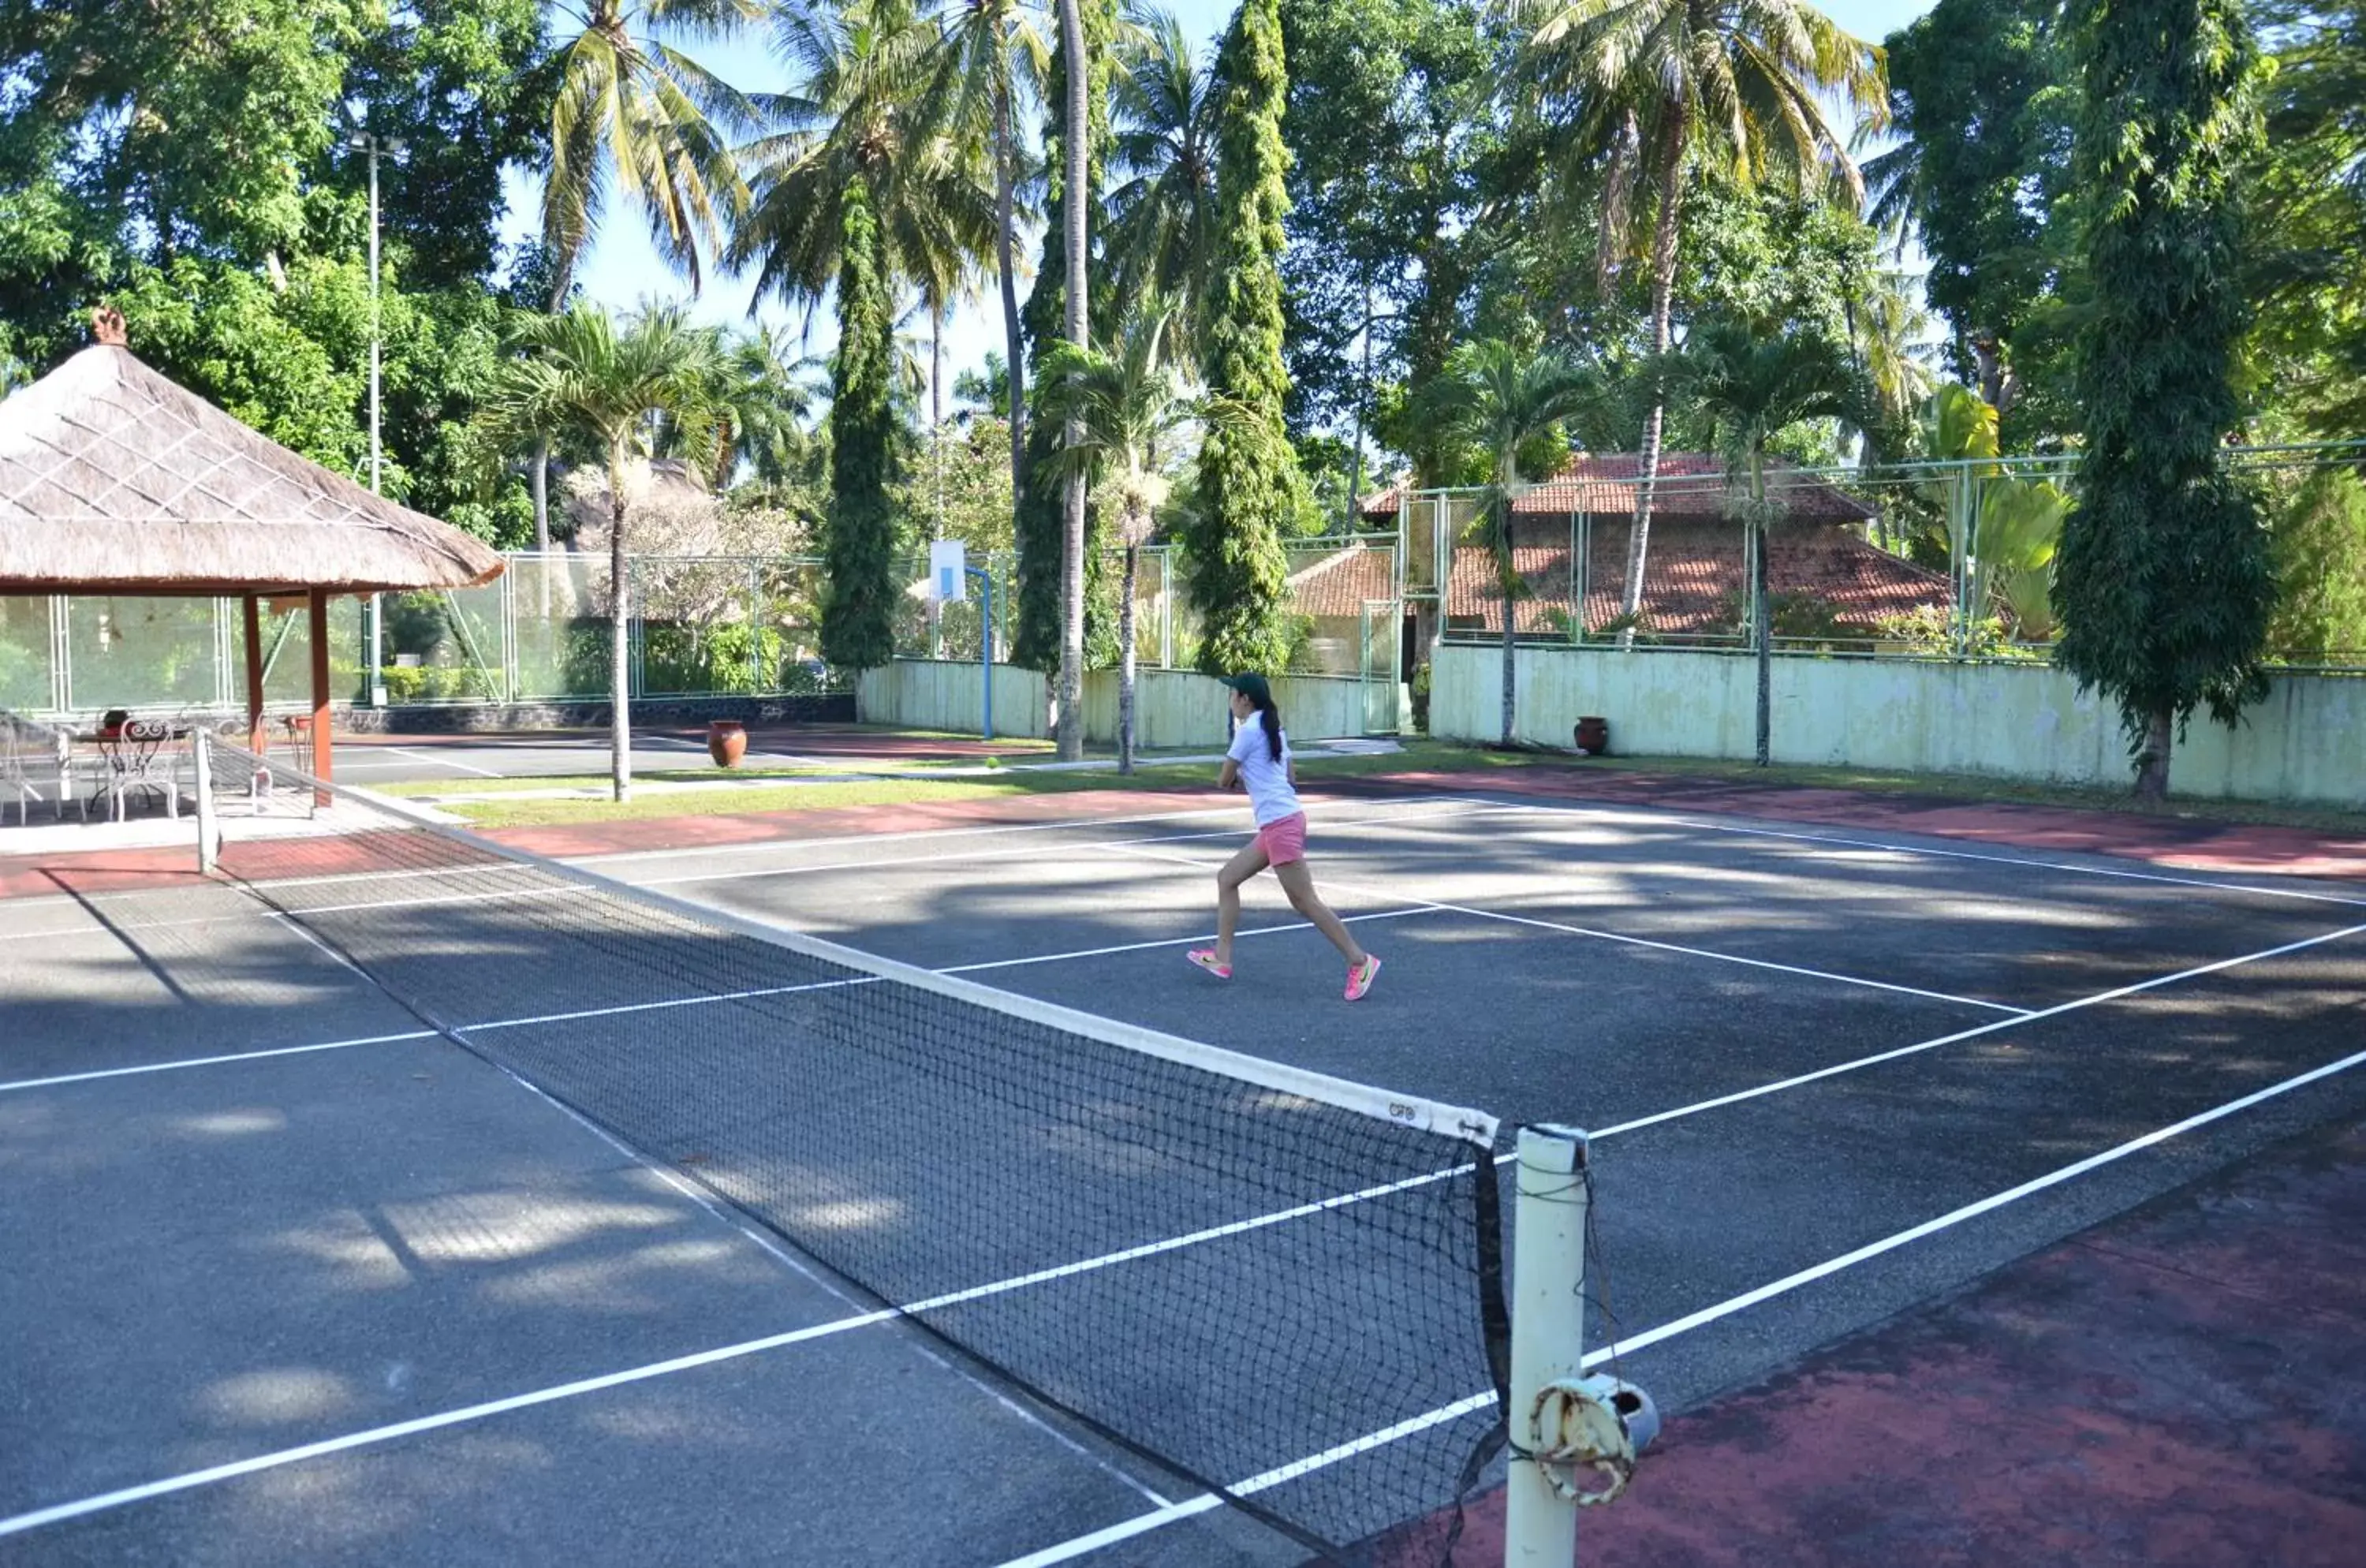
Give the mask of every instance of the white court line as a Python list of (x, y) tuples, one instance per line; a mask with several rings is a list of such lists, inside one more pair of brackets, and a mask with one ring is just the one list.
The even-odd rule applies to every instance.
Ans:
[[(26, 1080), (0, 1081), (0, 1093), (70, 1085), (100, 1079), (248, 1062), (278, 1056), (402, 1041), (438, 1038), (435, 1031), (418, 1031), (150, 1064)], [(524, 1027), (879, 983), (879, 976), (862, 976), (723, 993), (697, 995), (532, 1017), (491, 1020), (455, 1027), (454, 1032), (463, 1035)], [(1212, 942), (1214, 932), (948, 966), (931, 971), (938, 974), (961, 975)], [(1236, 930), (1235, 940), (1313, 929), (1303, 921)], [(1342, 918), (1352, 920), (1376, 920), (1432, 913), (1425, 908), (1408, 908)]]
[[(1653, 940), (1606, 931), (1447, 902), (1415, 900), (1422, 909), (1526, 926), (1721, 962), (2003, 1012), (2019, 1019), (2029, 1016), (2029, 1010), (1992, 1001)], [(1135, 857), (1212, 870), (1214, 863), (1116, 844), (1093, 846)], [(1326, 876), (1324, 885), (1383, 897), (1393, 897), (1377, 887)]]
[[(1669, 1322), (1585, 1353), (1581, 1363), (1588, 1369), (1674, 1338), (1983, 1215), (2284, 1094), (2366, 1064), (2364, 1051), (2295, 1076), (2072, 1163), (1913, 1226)], [(1001, 1564), (999, 1568), (1049, 1568), (1221, 1506), (1214, 1495), (1183, 1500)], [(1398, 1435), (1433, 1426), (1493, 1403), (1492, 1391), (1444, 1407), (1388, 1430)], [(1335, 1449), (1300, 1462), (1310, 1469), (1347, 1454)], [(1369, 1446), (1394, 1438), (1375, 1434)]]
[[(638, 880), (615, 878), (628, 886), (648, 888), (846, 871), (857, 871), (967, 862), (1049, 857), (1060, 852), (1124, 844), (1155, 844), (1245, 836), (1250, 828), (1229, 828), (1207, 832), (1157, 835), (1046, 850), (1030, 847), (774, 866)], [(51, 940), (219, 924), (230, 919), (282, 918), (273, 911), (242, 912), (236, 914), (0, 931), (0, 944), (20, 941)], [(370, 883), (449, 875), (455, 867), (444, 866), (373, 872), (330, 873), (268, 880), (255, 885), (273, 888)], [(310, 914), (378, 908), (401, 908), (542, 895), (552, 890), (541, 889), (519, 893), (490, 895), (455, 895), (324, 906), (301, 911)], [(1346, 818), (1328, 824), (1333, 827), (1387, 826), (1402, 821), (1453, 818), (1501, 809), (1485, 805), (1467, 810)], [(152, 897), (157, 889), (80, 898), (68, 894), (25, 900), (26, 904), (65, 903), (94, 906)], [(861, 841), (861, 835), (805, 840), (776, 840), (747, 846), (715, 846), (680, 853), (723, 855), (740, 848), (790, 848), (796, 844)], [(579, 867), (607, 857), (562, 858), (556, 863)], [(1245, 812), (1245, 806), (1224, 809)]]
[(1970, 861), (2084, 875), (2366, 908), (2366, 897), (2279, 886), (2239, 883), (2005, 854), (1710, 821), (1643, 807), (1614, 807), (1527, 802), (1515, 804), (1495, 802), (1506, 811), (1650, 821), (1732, 836), (1754, 837), (1880, 851), (1909, 855)]
[(0, 1093), (78, 1084), (91, 1081), (350, 1048), (366, 1045), (441, 1038), (434, 1030), (420, 1030), (92, 1071), (0, 1083)]
[(1, 1518), (1, 1537), (274, 1468), (602, 1391), (919, 1314), (936, 1312), (1063, 1279), (1066, 1279), (1388, 1196), (1470, 1173), (1473, 1168), (1465, 1164), (1132, 1247), (926, 1298), (899, 1307), (873, 1310), (786, 1332), (325, 1439)]
[(2179, 982), (2262, 961), (2366, 932), (2366, 924), (2359, 924), (2278, 946), (2156, 977), (2005, 1020), (1975, 1027), (1601, 1129), (1591, 1135), (1606, 1137), (1741, 1102), (2001, 1031), (2080, 1010)]
[(432, 751), (396, 746), (387, 746), (382, 749), (414, 761), (449, 768), (481, 777), (498, 779), (508, 776), (497, 771), (486, 769), (435, 754)]
[[(897, 1310), (883, 1310), (265, 1454), (0, 1519), (0, 1537), (284, 1465), (707, 1365), (1084, 1272), (1449, 1178), (1467, 1165), (1158, 1243), (930, 1299)], [(2366, 1063), (2360, 1052), (2242, 1097), (1876, 1242), (1589, 1354), (1587, 1365), (1666, 1340), (2270, 1099)], [(1211, 1495), (1175, 1504), (1072, 1542), (1020, 1561), (1039, 1565), (1056, 1562), (1217, 1506)], [(1269, 1485), (1366, 1450), (1482, 1405), (1493, 1394), (1482, 1394), (1255, 1478)]]
[[(586, 865), (632, 860), (678, 858), (728, 852), (798, 848), (803, 846), (910, 840), (1047, 832), (1229, 816), (1248, 812), (1245, 802), (1216, 807), (1166, 812), (1024, 823), (985, 823), (973, 827), (916, 829), (759, 840), (746, 844), (601, 853), (569, 858), (569, 864)], [(1438, 795), (1406, 795), (1393, 804), (1482, 804), (1492, 809), (1513, 809), (1494, 801), (1474, 802), (1471, 797)]]

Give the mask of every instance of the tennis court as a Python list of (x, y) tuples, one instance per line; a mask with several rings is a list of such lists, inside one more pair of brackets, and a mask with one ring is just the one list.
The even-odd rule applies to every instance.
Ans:
[[(226, 880), (87, 884), (1, 905), (0, 1203), (0, 1313), (16, 1325), (0, 1419), (0, 1531), (12, 1562), (1299, 1562), (1306, 1542), (1211, 1501), (1133, 1440), (1225, 1360), (1237, 1433), (1182, 1432), (1190, 1470), (1268, 1485), (1316, 1534), (1363, 1536), (1438, 1505), (1386, 1470), (1414, 1448), (1449, 1470), (1491, 1414), (1476, 1327), (1451, 1317), (1470, 1277), (1432, 1149), (1349, 1146), (1158, 1078), (1075, 1085), (1117, 1136), (1045, 1156), (1011, 1085), (1065, 1077), (1082, 1050), (1029, 1030), (1081, 1014), (1499, 1119), (1592, 1129), (1597, 1235), (1589, 1344), (1676, 1410), (2265, 1145), (2366, 1105), (2366, 897), (2338, 884), (2205, 876), (2112, 861), (1649, 808), (1371, 788), (1313, 800), (1317, 882), (1387, 968), (1371, 999), (1344, 1007), (1334, 956), (1266, 882), (1252, 886), (1229, 985), (1182, 961), (1211, 927), (1211, 873), (1248, 834), (1245, 808), (1218, 798), (1131, 815), (585, 856), (580, 870), (1014, 998), (990, 1035), (902, 1003), (825, 964), (692, 984), (713, 944), (635, 928), (627, 964), (538, 924), (539, 891), (431, 896), (298, 838)], [(889, 1052), (808, 1064), (833, 1158), (782, 1175), (785, 1201), (741, 1188), (734, 1151), (761, 1143), (752, 997), (915, 1043), (900, 1075)], [(611, 1131), (640, 1113), (608, 1094), (625, 1030), (710, 1089), (628, 1149)], [(863, 1249), (889, 1232), (927, 1255), (925, 1280), (995, 1288), (914, 1321), (849, 1281), (906, 1266)], [(1354, 1371), (1368, 1366), (1409, 1409), (1472, 1408), (1340, 1454)], [(833, 1268), (748, 1217), (783, 1201)], [(1234, 1436), (1312, 1471), (1225, 1470)], [(1095, 1241), (1164, 1215), (1174, 1228), (1115, 1253)], [(1069, 1406), (1076, 1420), (984, 1369), (979, 1355)], [(1169, 1247), (1253, 1217), (1247, 1237)]]

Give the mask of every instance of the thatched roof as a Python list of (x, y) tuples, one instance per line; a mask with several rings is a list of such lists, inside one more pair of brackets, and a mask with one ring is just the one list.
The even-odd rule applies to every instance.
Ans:
[(185, 595), (329, 590), (339, 592), (458, 587), (488, 581), (503, 570), (501, 557), (457, 529), (371, 494), (366, 489), (279, 446), (143, 364), (117, 344), (101, 342), (0, 403), (0, 594), (82, 591)]

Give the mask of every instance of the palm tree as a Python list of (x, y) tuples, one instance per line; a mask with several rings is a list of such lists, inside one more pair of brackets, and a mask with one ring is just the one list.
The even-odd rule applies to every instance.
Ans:
[(1136, 584), (1139, 547), (1149, 540), (1171, 486), (1161, 463), (1176, 434), (1193, 423), (1235, 423), (1242, 416), (1228, 403), (1189, 397), (1177, 361), (1188, 361), (1177, 308), (1155, 293), (1138, 298), (1111, 354), (1061, 344), (1045, 361), (1046, 378), (1039, 391), (1045, 415), (1062, 420), (1073, 435), (1055, 458), (1056, 473), (1090, 479), (1107, 514), (1113, 516), (1124, 554), (1120, 618), (1119, 771), (1131, 773), (1133, 763)]
[[(1842, 96), (1866, 126), (1886, 123), (1887, 97), (1881, 51), (1847, 33), (1806, 0), (1524, 0), (1532, 28), (1526, 68), (1542, 92), (1560, 160), (1571, 167), (1598, 167), (1602, 174), (1601, 232), (1605, 254), (1633, 255), (1640, 247), (1639, 212), (1653, 206), (1650, 249), (1654, 363), (1665, 363), (1673, 340), (1673, 303), (1687, 161), (1707, 174), (1748, 186), (1778, 177), (1802, 190), (1830, 184), (1854, 206), (1863, 199), (1862, 179), (1824, 106), (1828, 96)], [(1623, 609), (1630, 629), (1639, 615), (1650, 525), (1664, 426), (1666, 389), (1656, 385), (1645, 429)]]
[(1852, 336), (1871, 397), (1873, 422), (1865, 427), (1867, 462), (1902, 457), (1900, 436), (1910, 431), (1933, 389), (1927, 336), (1932, 319), (1917, 297), (1918, 291), (1904, 274), (1886, 270), (1879, 272), (1861, 292), (1853, 289), (1847, 302)]
[(1712, 424), (1728, 457), (1729, 484), (1738, 490), (1746, 477), (1748, 493), (1735, 506), (1750, 533), (1752, 560), (1751, 614), (1757, 656), (1756, 763), (1770, 764), (1772, 631), (1768, 604), (1768, 523), (1785, 510), (1781, 502), (1768, 502), (1763, 472), (1769, 438), (1789, 424), (1814, 418), (1864, 419), (1863, 380), (1838, 348), (1819, 335), (1777, 333), (1732, 319), (1714, 319), (1695, 324), (1682, 351), (1659, 367), (1662, 384)]
[(976, 406), (978, 410), (996, 418), (1008, 420), (1012, 418), (1012, 378), (1008, 363), (1000, 354), (987, 350), (980, 367), (962, 371), (954, 378), (953, 389), (956, 398)]
[(803, 422), (812, 412), (813, 391), (801, 374), (817, 362), (799, 352), (786, 330), (760, 323), (746, 333), (719, 337), (720, 369), (710, 418), (699, 431), (685, 430), (669, 421), (657, 455), (680, 457), (695, 464), (709, 491), (720, 494), (742, 476), (765, 491), (774, 491), (795, 478), (807, 463), (812, 445)]
[(648, 310), (629, 320), (622, 332), (604, 310), (580, 302), (558, 316), (521, 316), (513, 335), (524, 356), (503, 362), (487, 402), (488, 416), (502, 432), (574, 431), (603, 453), (610, 507), (612, 782), (615, 799), (629, 799), (631, 777), (627, 630), (631, 613), (627, 560), (627, 478), (632, 458), (648, 456), (660, 417), (690, 432), (707, 427), (714, 415), (715, 391), (725, 368), (715, 333), (692, 326), (678, 307)]
[[(715, 251), (747, 193), (726, 135), (755, 123), (749, 99), (667, 41), (664, 35), (691, 39), (727, 37), (761, 13), (760, 0), (563, 0), (556, 8), (563, 38), (550, 62), (557, 74), (542, 209), (542, 242), (553, 265), (549, 310), (563, 308), (582, 256), (591, 244), (614, 191), (642, 212), (658, 253), (696, 289), (704, 278), (701, 250)], [(535, 433), (532, 482), (538, 550), (548, 550), (547, 494), (548, 432)]]
[[(1090, 123), (1087, 84), (1093, 73), (1079, 0), (1057, 0), (1065, 69), (1064, 114), (1065, 340), (1076, 348), (1088, 348), (1088, 186)], [(1062, 562), (1063, 610), (1055, 751), (1063, 761), (1081, 759), (1084, 737), (1082, 700), (1086, 604), (1087, 479), (1083, 472), (1072, 471), (1066, 477)], [(1066, 422), (1064, 445), (1072, 447), (1081, 445), (1082, 432), (1074, 418)]]
[(943, 96), (929, 90), (941, 67), (939, 30), (907, 0), (860, 0), (837, 7), (811, 0), (782, 0), (775, 12), (774, 51), (804, 75), (800, 90), (762, 100), (777, 129), (746, 151), (751, 165), (752, 198), (728, 254), (757, 269), (757, 292), (812, 304), (833, 298), (840, 333), (832, 363), (832, 473), (828, 538), (834, 588), (824, 637), (833, 660), (862, 668), (889, 657), (893, 518), (888, 489), (904, 425), (895, 407), (893, 298), (908, 287), (932, 306), (993, 239), (993, 199), (980, 182), (977, 160), (945, 132)]
[(1114, 169), (1126, 179), (1111, 195), (1110, 261), (1114, 285), (1126, 299), (1154, 288), (1175, 301), (1184, 337), (1196, 343), (1201, 295), (1209, 273), (1215, 218), (1216, 100), (1211, 65), (1196, 58), (1189, 37), (1171, 12), (1147, 9), (1136, 14), (1122, 51), (1114, 107), (1118, 126), (1112, 147)]
[(1005, 335), (1004, 364), (1008, 367), (1011, 473), (1015, 497), (1025, 458), (1025, 347), (1019, 297), (1016, 253), (1020, 218), (1017, 193), (1025, 160), (1020, 130), (1024, 110), (1039, 93), (1048, 67), (1048, 47), (1036, 23), (1036, 8), (1023, 0), (956, 0), (945, 17), (941, 48), (952, 70), (944, 79), (958, 85), (958, 100), (950, 118), (955, 138), (985, 146), (992, 169), (995, 197), (995, 256)]
[(1498, 339), (1464, 344), (1448, 356), (1445, 374), (1426, 390), (1426, 410), (1440, 435), (1485, 447), (1491, 461), (1491, 482), (1482, 496), (1475, 522), (1494, 560), (1503, 604), (1501, 743), (1507, 747), (1515, 741), (1515, 601), (1528, 591), (1514, 561), (1513, 506), (1524, 485), (1517, 463), (1521, 448), (1599, 396), (1599, 383), (1593, 372), (1552, 353), (1529, 354)]
[(813, 0), (777, 0), (774, 9), (774, 52), (805, 76), (800, 90), (757, 100), (773, 130), (740, 152), (749, 167), (751, 196), (727, 253), (733, 265), (757, 266), (756, 293), (811, 304), (827, 298), (838, 276), (843, 248), (843, 192), (862, 181), (877, 224), (890, 288), (923, 289), (985, 251), (993, 239), (993, 200), (939, 117), (944, 102), (929, 91), (939, 34), (908, 0), (853, 0), (841, 6)]

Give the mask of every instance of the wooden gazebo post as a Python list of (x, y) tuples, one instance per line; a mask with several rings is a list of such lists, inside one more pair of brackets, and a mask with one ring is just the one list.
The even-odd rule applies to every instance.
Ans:
[(310, 678), (312, 700), (311, 741), (313, 775), (326, 782), (332, 777), (332, 760), (329, 650), (328, 591), (316, 588), (309, 594), (309, 628), (310, 642)]
[(246, 743), (256, 755), (266, 755), (262, 599), (303, 603), (311, 636), (310, 772), (326, 782), (333, 772), (328, 605), (331, 595), (459, 589), (492, 581), (503, 570), (501, 556), (449, 525), (400, 506), (284, 447), (134, 358), (120, 312), (106, 308), (93, 312), (94, 344), (0, 402), (0, 595), (90, 592), (240, 600), (244, 640)]
[(263, 657), (260, 637), (260, 620), (257, 596), (248, 592), (242, 598), (246, 682), (247, 749), (257, 756), (265, 755), (267, 743), (264, 726)]

